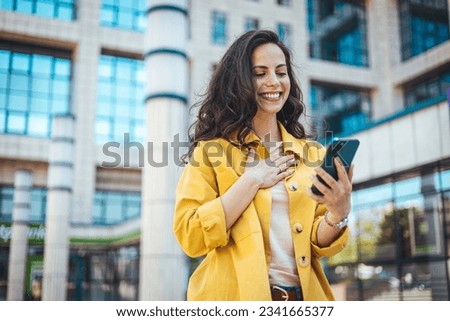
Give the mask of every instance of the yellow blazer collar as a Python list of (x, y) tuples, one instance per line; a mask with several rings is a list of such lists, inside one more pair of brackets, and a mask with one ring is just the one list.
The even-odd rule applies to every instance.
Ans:
[[(299, 156), (297, 157), (304, 158), (305, 149), (309, 146), (305, 146), (308, 142), (304, 139), (299, 139), (290, 134), (282, 124), (282, 123), (278, 121), (278, 126), (280, 130), (283, 143), (284, 153), (290, 152), (295, 154)], [(248, 134), (244, 140), (246, 144), (254, 144), (258, 146), (263, 144), (260, 137), (258, 137), (254, 131), (253, 131)], [(237, 140), (237, 135), (234, 135), (232, 142), (233, 144), (238, 145)]]

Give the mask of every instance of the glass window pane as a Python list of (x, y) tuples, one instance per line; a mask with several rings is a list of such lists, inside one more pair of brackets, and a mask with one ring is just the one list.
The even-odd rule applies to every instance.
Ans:
[(434, 194), (428, 194), (425, 196), (419, 195), (401, 202), (399, 201), (396, 202), (396, 210), (398, 217), (399, 233), (402, 235), (399, 244), (401, 251), (400, 255), (404, 257), (430, 255), (431, 254), (441, 254), (443, 250), (443, 246), (442, 225), (441, 221), (442, 217), (442, 207), (438, 195)]
[(41, 55), (39, 55), (35, 54), (37, 55), (33, 55), (32, 64), (32, 71), (34, 75), (36, 73), (48, 75), (52, 72), (52, 57)]
[(99, 75), (100, 77), (108, 79), (112, 77), (113, 75), (112, 65), (107, 63), (103, 63), (101, 62), (99, 66)]
[(403, 180), (395, 183), (394, 185), (394, 189), (396, 197), (400, 197), (415, 194), (419, 194), (420, 192), (420, 186), (421, 182), (420, 177), (414, 177), (414, 178)]
[(108, 26), (112, 26), (114, 25), (114, 21), (117, 21), (116, 14), (116, 12), (113, 7), (103, 6), (101, 12), (101, 20), (102, 24)]
[[(142, 22), (142, 18), (145, 14), (145, 0), (143, 5), (140, 1), (121, 1), (103, 1), (101, 11), (101, 25), (112, 27), (116, 27), (124, 29), (139, 31), (145, 31), (145, 26)], [(143, 10), (142, 5), (144, 8)]]
[(8, 88), (8, 73), (0, 71), (0, 90)]
[[(144, 107), (144, 101), (142, 97), (137, 97), (142, 88), (144, 88), (144, 81), (140, 81), (137, 76), (138, 73), (142, 74), (144, 69), (143, 61), (126, 58), (107, 56), (102, 56), (100, 65), (98, 71), (102, 76), (98, 76), (97, 116), (98, 122), (104, 116), (111, 116), (108, 127), (110, 135), (107, 139), (123, 139), (123, 132), (133, 131), (131, 124), (137, 121), (143, 121), (145, 116)], [(104, 131), (106, 127), (104, 123), (99, 123), (97, 132), (97, 143), (103, 143), (106, 138)], [(143, 109), (138, 114), (136, 104)]]
[(0, 133), (4, 133), (6, 128), (6, 111), (1, 109), (0, 110)]
[(445, 233), (446, 231), (447, 243), (447, 253), (450, 253), (450, 191), (448, 191), (444, 193), (443, 194), (444, 214), (446, 226), (444, 228)]
[(33, 188), (31, 192), (31, 221), (34, 222), (44, 222), (45, 217), (46, 203), (46, 190), (38, 188)]
[(17, 71), (28, 72), (29, 70), (29, 55), (18, 53), (13, 53), (12, 60), (12, 69)]
[(54, 3), (52, 2), (42, 1), (42, 0), (36, 2), (36, 14), (43, 17), (54, 17)]
[(0, 213), (2, 217), (7, 216), (11, 218), (12, 213), (13, 209), (13, 188), (7, 187), (0, 187), (0, 198), (1, 196), (0, 202), (1, 206), (0, 209)]
[(61, 95), (55, 94), (53, 96), (52, 105), (51, 109), (53, 114), (64, 114), (70, 111), (69, 101), (69, 97), (65, 95)]
[(12, 0), (0, 0), (0, 8), (4, 10), (13, 10), (14, 6), (14, 1)]
[(17, 91), (10, 91), (8, 107), (8, 109), (12, 110), (21, 111), (26, 111), (28, 107), (28, 97), (25, 92)]
[(408, 301), (410, 300), (415, 301), (419, 300), (426, 301), (448, 301), (448, 285), (445, 267), (445, 261), (440, 262), (413, 263), (402, 265), (402, 270), (403, 300)]
[(67, 76), (69, 77), (71, 73), (71, 65), (69, 60), (63, 59), (55, 59), (55, 74), (63, 76)]
[(380, 185), (372, 187), (357, 191), (353, 193), (355, 204), (360, 205), (368, 204), (369, 203), (373, 203), (381, 201), (392, 200), (393, 196), (392, 189), (392, 183), (388, 183), (386, 184)]
[(132, 29), (133, 23), (133, 13), (128, 11), (120, 11), (118, 17), (118, 25), (125, 28), (130, 29)]
[(62, 95), (67, 96), (69, 95), (69, 85), (70, 85), (68, 81), (58, 80), (53, 80), (52, 84), (53, 86), (53, 88), (52, 89), (54, 94)]
[(1, 50), (0, 51), (0, 71), (6, 71), (9, 69), (9, 65), (10, 53), (9, 51)]
[(32, 14), (33, 12), (33, 5), (32, 0), (16, 0), (16, 4), (17, 6), (16, 10), (19, 12), (28, 14)]
[(108, 224), (112, 224), (120, 222), (123, 220), (122, 213), (122, 205), (121, 198), (111, 193), (108, 197), (106, 207), (106, 220)]
[(110, 134), (111, 130), (111, 125), (108, 119), (105, 119), (97, 118), (96, 125), (95, 129), (97, 134), (106, 135), (106, 136)]
[(49, 123), (49, 116), (45, 114), (34, 113), (30, 113), (29, 119), (28, 122), (28, 132), (30, 135), (46, 137), (49, 133), (50, 132)]
[(44, 113), (48, 113), (50, 110), (50, 102), (46, 99), (41, 97), (37, 97), (35, 96), (30, 98), (32, 99), (31, 100), (30, 111)]
[(42, 78), (34, 77), (32, 80), (32, 91), (34, 92), (38, 92), (46, 94), (50, 92), (50, 83), (51, 85), (50, 79), (46, 78)]
[(369, 206), (366, 208), (355, 209), (359, 222), (358, 230), (360, 255), (362, 260), (395, 258), (396, 254), (396, 247), (397, 239), (395, 227), (395, 217), (396, 213), (391, 203), (384, 203), (386, 204), (381, 204)]
[(11, 74), (10, 77), (10, 88), (16, 90), (28, 91), (29, 89), (29, 77), (28, 75), (18, 74)]
[(73, 5), (69, 5), (63, 4), (60, 3), (58, 7), (57, 13), (57, 17), (64, 20), (73, 20)]
[(450, 188), (450, 170), (447, 170), (440, 173), (441, 181), (441, 186), (442, 190), (445, 190)]
[(397, 267), (393, 265), (368, 265), (361, 263), (357, 268), (358, 277), (362, 280), (363, 296), (364, 301), (385, 301), (387, 300), (396, 301), (400, 300), (400, 280), (397, 271)]
[(26, 129), (26, 115), (23, 113), (16, 113), (12, 112), (8, 114), (7, 123), (7, 132), (12, 133), (24, 134)]

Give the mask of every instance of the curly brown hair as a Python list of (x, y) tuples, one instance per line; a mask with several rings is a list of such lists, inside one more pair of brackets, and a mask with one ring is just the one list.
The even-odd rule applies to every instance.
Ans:
[(219, 138), (223, 138), (230, 141), (235, 137), (240, 146), (246, 147), (245, 138), (252, 130), (252, 120), (257, 112), (257, 105), (255, 95), (255, 90), (252, 79), (252, 54), (257, 47), (267, 43), (272, 43), (278, 46), (283, 52), (285, 56), (288, 74), (291, 84), (289, 96), (281, 111), (277, 113), (277, 120), (283, 124), (288, 132), (298, 139), (309, 137), (306, 133), (304, 127), (299, 120), (305, 109), (302, 92), (297, 81), (293, 70), (290, 50), (282, 43), (277, 34), (269, 30), (253, 30), (245, 33), (235, 40), (226, 52), (214, 71), (203, 99), (191, 107), (199, 107), (197, 119), (189, 128), (189, 137), (190, 147), (183, 159), (190, 158), (198, 142)]

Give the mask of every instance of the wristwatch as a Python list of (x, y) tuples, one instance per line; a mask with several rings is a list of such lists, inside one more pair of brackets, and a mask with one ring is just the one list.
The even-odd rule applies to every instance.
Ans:
[(327, 211), (324, 217), (326, 223), (330, 226), (339, 230), (340, 230), (347, 226), (348, 224), (348, 216), (343, 219), (340, 221), (336, 223), (331, 222), (329, 218), (330, 211)]

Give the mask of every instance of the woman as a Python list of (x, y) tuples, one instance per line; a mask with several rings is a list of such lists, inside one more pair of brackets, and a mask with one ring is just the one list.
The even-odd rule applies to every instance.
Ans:
[[(334, 298), (319, 262), (320, 257), (334, 255), (344, 248), (348, 239), (348, 228), (336, 223), (345, 222), (350, 209), (350, 201), (352, 168), (348, 175), (341, 164), (335, 161), (340, 179), (336, 181), (318, 166), (325, 153), (323, 146), (306, 139), (305, 129), (298, 121), (304, 110), (301, 91), (294, 75), (289, 51), (273, 32), (264, 30), (246, 32), (230, 46), (212, 76), (206, 95), (201, 103), (188, 157), (189, 161), (178, 184), (174, 223), (174, 234), (185, 252), (192, 257), (207, 255), (191, 277), (188, 289), (188, 300), (330, 300)], [(314, 195), (309, 188), (313, 183), (324, 195)], [(317, 175), (324, 179), (328, 187), (318, 181)]]

